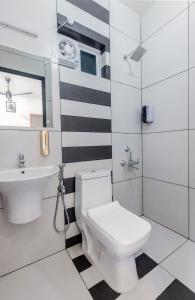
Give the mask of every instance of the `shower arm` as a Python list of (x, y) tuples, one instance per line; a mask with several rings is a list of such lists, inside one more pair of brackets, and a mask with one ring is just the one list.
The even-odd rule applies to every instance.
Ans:
[(126, 62), (128, 58), (132, 55), (134, 51), (130, 51), (128, 54), (124, 55), (124, 60), (126, 60)]

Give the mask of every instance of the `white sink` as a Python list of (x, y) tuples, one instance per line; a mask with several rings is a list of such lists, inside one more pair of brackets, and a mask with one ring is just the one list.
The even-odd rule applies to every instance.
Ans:
[(17, 224), (22, 224), (30, 222), (36, 219), (41, 215), (42, 211), (42, 196), (48, 179), (58, 173), (58, 166), (49, 166), (47, 167), (43, 167), (29, 168), (0, 171), (0, 192), (3, 196), (5, 210), (9, 222)]

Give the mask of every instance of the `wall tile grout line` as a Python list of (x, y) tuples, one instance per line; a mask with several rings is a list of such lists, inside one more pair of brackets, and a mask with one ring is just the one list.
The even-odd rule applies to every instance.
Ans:
[(112, 28), (119, 32), (121, 34), (122, 34), (131, 40), (137, 43), (138, 45), (139, 43), (139, 41), (134, 38), (123, 31), (112, 25), (110, 25), (110, 28)]
[(142, 41), (144, 43), (154, 36), (154, 35), (163, 29), (169, 24), (173, 21), (179, 16), (183, 13), (188, 10), (188, 5), (186, 8), (182, 10), (167, 22), (164, 24), (158, 29), (151, 34)]
[(143, 216), (144, 217), (151, 220), (152, 221), (162, 226), (171, 231), (184, 238), (187, 239), (188, 242), (188, 238), (185, 236), (172, 229), (167, 226), (163, 224), (151, 217), (147, 217), (144, 213)]
[(138, 90), (141, 91), (141, 88), (134, 86), (131, 85), (126, 83), (115, 80), (111, 79), (112, 82), (115, 82), (125, 86), (133, 88)]
[(178, 186), (186, 188), (188, 188), (188, 185), (177, 184), (177, 183), (167, 181), (155, 178), (146, 176), (143, 176), (143, 178), (156, 181), (165, 183)]
[(179, 75), (188, 71), (190, 69), (186, 68), (188, 69), (185, 69), (177, 73), (167, 76), (167, 77), (160, 80), (156, 82), (150, 84), (150, 85), (143, 87), (143, 90), (150, 88), (163, 82), (178, 76)]
[(139, 179), (140, 179), (144, 176), (136, 176), (138, 177), (134, 177), (127, 179), (120, 180), (118, 181), (114, 181), (113, 184), (121, 183), (122, 182), (134, 180)]
[(188, 161), (188, 238), (190, 238), (190, 188), (189, 190), (190, 182), (190, 133), (189, 129), (190, 125), (190, 87), (189, 83), (190, 77), (189, 69), (190, 61), (190, 35), (189, 37), (190, 29), (190, 25), (189, 21), (190, 13), (189, 8), (190, 10), (189, 1), (189, 0), (188, 1), (188, 159), (187, 157)]
[(144, 132), (143, 131), (143, 135), (154, 134), (168, 133), (177, 132), (187, 132), (188, 130), (188, 128), (184, 129), (180, 129), (170, 130), (158, 131)]
[[(143, 73), (142, 75), (143, 67), (143, 62), (141, 57), (141, 116), (140, 120), (141, 124), (141, 139), (142, 155), (142, 215), (144, 212), (144, 183), (143, 179), (144, 167), (144, 151), (143, 134), (143, 128), (142, 115), (143, 99)], [(140, 43), (142, 46), (142, 18), (140, 21)]]

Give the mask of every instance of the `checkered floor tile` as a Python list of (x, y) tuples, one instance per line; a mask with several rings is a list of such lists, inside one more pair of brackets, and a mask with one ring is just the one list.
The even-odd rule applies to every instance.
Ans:
[[(192, 252), (194, 249), (194, 262), (195, 262), (195, 244), (154, 222), (149, 220), (152, 225), (153, 231), (153, 235), (146, 248), (143, 253), (139, 253), (136, 259), (136, 264), (139, 280), (137, 286), (132, 290), (127, 293), (120, 294), (110, 288), (108, 284), (103, 279), (94, 266), (88, 261), (83, 252), (80, 244), (79, 244), (67, 249), (70, 256), (75, 266), (86, 286), (93, 300), (112, 300), (116, 299), (121, 300), (180, 300), (195, 300), (195, 292), (188, 282), (184, 280), (180, 280), (177, 275), (178, 270), (176, 270), (174, 275), (174, 257), (179, 260), (178, 251), (187, 245), (185, 243), (192, 243), (191, 247), (194, 247), (193, 249), (187, 250)], [(159, 235), (160, 233), (163, 240), (163, 243), (159, 246)], [(167, 260), (171, 260), (172, 264), (165, 267)], [(183, 271), (187, 272), (187, 268)], [(182, 257), (184, 259), (184, 253)]]

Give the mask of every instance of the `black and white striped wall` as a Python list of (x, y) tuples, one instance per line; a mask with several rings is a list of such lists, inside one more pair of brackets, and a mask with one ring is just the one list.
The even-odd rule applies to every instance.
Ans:
[[(60, 31), (60, 34), (64, 34), (74, 38), (74, 32), (76, 32), (75, 37), (80, 42), (95, 47), (93, 48), (101, 47), (101, 77), (98, 77), (59, 65), (60, 75), (61, 122), (62, 140), (62, 162), (66, 164), (65, 173), (66, 199), (71, 225), (66, 237), (66, 248), (71, 247), (81, 241), (81, 236), (75, 221), (74, 201), (75, 183), (75, 173), (81, 170), (89, 170), (99, 168), (103, 168), (112, 169), (111, 117), (111, 100), (110, 85), (109, 46), (110, 42), (109, 35), (109, 10), (108, 1), (78, 0), (58, 0), (58, 24), (62, 23), (64, 16), (71, 16), (75, 21), (71, 33), (65, 27), (65, 31)], [(95, 41), (93, 45), (92, 40)]]

